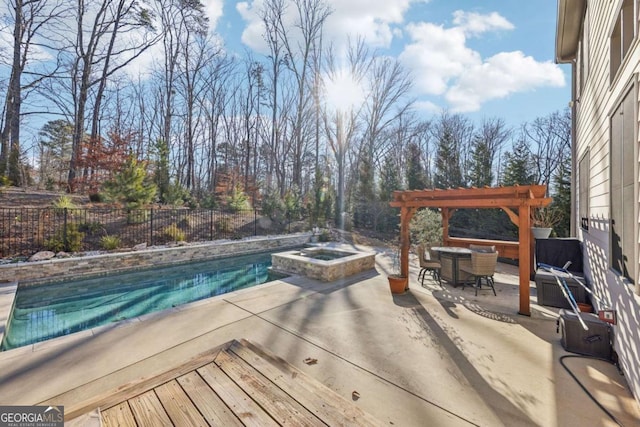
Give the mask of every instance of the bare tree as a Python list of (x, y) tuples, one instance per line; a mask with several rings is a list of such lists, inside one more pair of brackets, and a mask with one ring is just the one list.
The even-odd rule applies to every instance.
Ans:
[[(279, 108), (280, 98), (279, 89), (282, 67), (286, 59), (285, 52), (280, 31), (283, 26), (282, 21), (286, 9), (284, 0), (266, 0), (261, 15), (265, 30), (264, 37), (269, 49), (269, 53), (268, 58), (270, 67), (268, 75), (270, 79), (268, 87), (269, 95), (269, 107), (271, 110), (271, 124), (270, 122), (271, 135), (269, 143), (269, 148), (270, 154), (267, 165), (267, 187), (271, 187), (273, 173), (280, 174), (277, 170), (277, 164), (279, 161), (277, 155), (281, 147), (279, 120)], [(278, 187), (282, 195), (284, 192), (284, 186), (279, 182)]]
[(2, 118), (0, 122), (0, 175), (7, 173), (15, 185), (20, 185), (21, 177), (18, 164), (10, 164), (19, 162), (20, 152), (20, 121), (23, 114), (22, 105), (31, 89), (47, 78), (54, 74), (56, 69), (55, 65), (49, 69), (38, 69), (34, 68), (29, 72), (27, 81), (22, 81), (29, 63), (39, 62), (33, 60), (34, 49), (45, 47), (47, 37), (52, 40), (53, 23), (65, 14), (66, 6), (63, 1), (53, 0), (11, 0), (8, 8), (13, 11), (12, 21), (13, 27), (13, 42), (11, 60), (11, 71), (7, 86)]
[(375, 195), (374, 189), (375, 171), (382, 167), (382, 158), (380, 154), (385, 142), (382, 138), (386, 130), (390, 128), (411, 108), (412, 102), (408, 97), (412, 84), (409, 74), (398, 61), (387, 57), (374, 57), (367, 78), (368, 85), (367, 89), (368, 95), (363, 111), (363, 122), (365, 127), (362, 145), (359, 154), (358, 164), (360, 188), (359, 193), (362, 200), (371, 200)]
[[(161, 113), (158, 120), (159, 132), (157, 142), (158, 150), (163, 153), (170, 153), (173, 138), (174, 119), (177, 113), (177, 85), (181, 64), (185, 63), (190, 37), (197, 35), (203, 36), (207, 32), (208, 22), (204, 14), (204, 8), (200, 0), (185, 2), (173, 0), (159, 0), (156, 5), (161, 27), (162, 41), (163, 50), (157, 77), (159, 81), (157, 99)], [(169, 174), (168, 165), (163, 165), (156, 177), (157, 181), (160, 199), (164, 200), (169, 188)], [(192, 178), (193, 173), (189, 172)]]
[(215, 60), (216, 55), (220, 54), (220, 50), (202, 33), (192, 34), (188, 31), (185, 35), (184, 61), (179, 80), (182, 96), (184, 101), (185, 129), (183, 144), (185, 159), (181, 182), (186, 189), (192, 189), (196, 181), (195, 170), (196, 130), (201, 127), (197, 126), (200, 116), (196, 110), (200, 104), (198, 100), (204, 95), (206, 87), (203, 83), (207, 62)]
[(556, 111), (544, 117), (536, 118), (531, 124), (525, 123), (522, 128), (523, 137), (527, 139), (533, 160), (533, 170), (535, 182), (548, 185), (550, 184), (553, 176), (562, 162), (568, 161), (567, 156), (567, 148), (570, 147), (570, 119), (568, 109), (563, 112)]
[(206, 90), (199, 102), (204, 115), (206, 132), (204, 139), (204, 154), (207, 161), (206, 170), (207, 174), (204, 178), (205, 186), (210, 192), (216, 188), (216, 178), (218, 169), (219, 145), (223, 138), (221, 122), (226, 114), (231, 95), (237, 89), (238, 83), (235, 79), (237, 63), (231, 58), (220, 56), (216, 56), (215, 60), (206, 64), (205, 83)]
[[(103, 96), (110, 77), (127, 66), (158, 40), (153, 33), (151, 12), (133, 0), (104, 0), (98, 3), (82, 0), (77, 0), (75, 6), (75, 32), (69, 42), (74, 48), (73, 52), (68, 52), (69, 86), (72, 98), (73, 111), (72, 115), (74, 127), (72, 155), (69, 167), (68, 184), (69, 190), (73, 191), (78, 172), (77, 167), (81, 153), (81, 147), (86, 138), (85, 121), (90, 110), (91, 126), (88, 143), (89, 149), (98, 136), (99, 120)], [(95, 95), (92, 100), (92, 91), (95, 87)], [(89, 109), (92, 101), (94, 107)]]
[[(313, 59), (318, 53), (313, 51), (321, 46), (322, 29), (327, 17), (331, 14), (331, 10), (326, 2), (321, 0), (292, 0), (296, 10), (296, 21), (294, 25), (297, 31), (282, 27), (278, 32), (287, 52), (287, 65), (294, 75), (297, 90), (296, 109), (293, 124), (293, 147), (292, 170), (292, 183), (298, 187), (302, 188), (302, 165), (305, 152), (309, 141), (307, 135), (312, 135), (306, 131), (312, 129), (313, 97), (309, 95), (313, 87), (312, 75), (313, 65)], [(282, 20), (278, 20), (279, 25), (283, 25)]]
[[(352, 154), (351, 165), (357, 165), (357, 154), (360, 150), (359, 146), (355, 146), (357, 140), (356, 135), (359, 130), (362, 111), (366, 102), (363, 85), (371, 60), (369, 53), (361, 39), (349, 46), (345, 65), (342, 65), (340, 60), (331, 49), (327, 54), (327, 80), (324, 85), (329, 101), (325, 106), (324, 117), (324, 126), (326, 139), (337, 165), (337, 197), (335, 211), (335, 219), (340, 228), (344, 228), (344, 214), (346, 207), (345, 193), (346, 167), (347, 155)], [(347, 90), (346, 85), (362, 88), (361, 100), (356, 97), (346, 99), (345, 95), (336, 92)], [(331, 105), (332, 100), (337, 101), (345, 105)]]

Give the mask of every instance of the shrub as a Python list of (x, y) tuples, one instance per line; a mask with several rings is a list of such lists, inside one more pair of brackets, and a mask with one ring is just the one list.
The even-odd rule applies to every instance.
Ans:
[(284, 203), (277, 191), (271, 190), (263, 197), (261, 206), (262, 208), (262, 213), (270, 218), (270, 219), (279, 221), (282, 220), (286, 208)]
[(238, 187), (240, 186), (235, 186), (231, 194), (227, 199), (227, 204), (229, 208), (232, 212), (238, 212), (252, 209), (249, 201), (249, 197)]
[(202, 208), (209, 209), (215, 209), (219, 206), (218, 205), (217, 201), (214, 196), (208, 194), (201, 198), (200, 203), (199, 203)]
[(78, 228), (79, 228), (80, 231), (93, 235), (98, 234), (105, 231), (103, 224), (97, 221), (93, 221), (95, 222), (89, 222), (80, 224)]
[(114, 250), (120, 247), (121, 245), (121, 241), (119, 237), (118, 236), (108, 235), (104, 235), (100, 240), (101, 247), (106, 250)]
[(145, 209), (136, 209), (132, 210), (127, 210), (127, 224), (138, 224), (143, 223), (149, 219), (149, 210)]
[(185, 241), (186, 237), (185, 233), (174, 223), (163, 229), (162, 234), (166, 237), (172, 241)]
[(103, 194), (99, 193), (92, 193), (90, 194), (89, 195), (89, 200), (94, 203), (101, 203), (105, 201), (105, 198)]
[(300, 218), (302, 213), (302, 200), (299, 194), (299, 191), (294, 187), (285, 193), (284, 201), (287, 217), (292, 220), (296, 220)]
[(331, 239), (331, 235), (329, 231), (329, 230), (323, 229), (318, 237), (318, 240), (321, 242), (329, 242)]
[(225, 233), (229, 233), (231, 230), (231, 223), (228, 217), (223, 217), (218, 219), (217, 219), (214, 224), (217, 231), (219, 231)]
[(61, 211), (65, 209), (76, 209), (77, 207), (70, 196), (64, 195), (63, 195), (53, 202), (53, 206), (56, 211)]
[(413, 217), (409, 225), (411, 240), (415, 243), (430, 243), (434, 244), (442, 241), (443, 234), (441, 214), (437, 210), (425, 208), (418, 211)]
[(45, 240), (44, 245), (45, 249), (55, 252), (65, 251), (70, 252), (77, 252), (81, 250), (84, 233), (80, 232), (74, 224), (68, 224), (66, 227), (66, 243), (65, 240), (65, 229), (58, 230), (53, 236)]
[(170, 184), (167, 189), (166, 193), (164, 195), (164, 202), (169, 205), (176, 206), (181, 206), (185, 204), (189, 204), (193, 203), (192, 197), (190, 193), (191, 192), (177, 183), (175, 184)]
[(138, 161), (132, 154), (127, 160), (123, 168), (116, 173), (113, 178), (107, 181), (103, 185), (105, 195), (110, 199), (118, 202), (124, 204), (127, 210), (131, 210), (140, 208), (154, 200), (157, 190), (147, 173), (146, 167), (146, 163)]
[(12, 183), (8, 176), (4, 175), (0, 175), (0, 188), (2, 188), (7, 187), (12, 185)]
[(187, 230), (193, 228), (197, 225), (197, 223), (196, 219), (190, 216), (187, 216), (179, 220), (177, 224), (179, 228), (183, 230)]

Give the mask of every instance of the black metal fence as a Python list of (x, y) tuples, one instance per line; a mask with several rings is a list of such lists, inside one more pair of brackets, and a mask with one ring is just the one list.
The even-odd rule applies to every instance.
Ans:
[(293, 231), (301, 231), (304, 226), (302, 222), (293, 223), (287, 218), (276, 220), (264, 216), (257, 210), (235, 212), (201, 209), (138, 209), (134, 210), (85, 208), (71, 209), (47, 208), (0, 208), (0, 258), (27, 256), (41, 250), (91, 251), (105, 249), (105, 235), (118, 242), (117, 247), (126, 248), (145, 243), (150, 246), (165, 244), (176, 241), (196, 242), (223, 239), (237, 239), (250, 236), (289, 233)]

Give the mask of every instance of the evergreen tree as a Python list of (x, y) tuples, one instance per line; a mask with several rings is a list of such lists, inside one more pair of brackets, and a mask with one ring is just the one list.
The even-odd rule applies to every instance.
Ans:
[(53, 120), (46, 123), (41, 129), (39, 133), (40, 138), (39, 142), (40, 148), (40, 184), (45, 186), (46, 189), (53, 190), (59, 185), (66, 185), (66, 176), (68, 172), (68, 166), (71, 156), (71, 150), (73, 126), (71, 123), (65, 120)]
[(473, 146), (472, 151), (471, 161), (469, 165), (468, 179), (471, 186), (478, 187), (491, 186), (493, 179), (492, 156), (487, 141), (477, 135), (472, 142)]
[(365, 203), (373, 201), (376, 198), (374, 181), (374, 172), (370, 157), (365, 155), (360, 160), (358, 179), (358, 184), (356, 198), (359, 203)]
[(408, 147), (407, 164), (407, 185), (408, 189), (425, 189), (427, 185), (426, 173), (422, 164), (421, 153), (420, 147), (414, 143), (410, 143)]
[(170, 183), (169, 168), (169, 146), (162, 140), (158, 140), (155, 145), (155, 152), (156, 158), (155, 165), (154, 182), (157, 188), (159, 200), (164, 203), (167, 201), (167, 196), (169, 192)]
[(380, 175), (379, 197), (381, 209), (378, 224), (378, 229), (382, 231), (388, 231), (395, 230), (398, 224), (398, 209), (390, 207), (389, 203), (392, 199), (392, 195), (394, 191), (402, 189), (401, 176), (393, 156), (389, 155), (385, 158)]
[(459, 151), (451, 130), (445, 129), (438, 141), (435, 165), (435, 171), (434, 184), (436, 188), (446, 189), (447, 188), (457, 188), (463, 186), (462, 172), (461, 174)]
[(149, 179), (144, 163), (140, 162), (132, 155), (130, 155), (122, 169), (116, 173), (112, 179), (104, 183), (104, 189), (107, 196), (112, 199), (123, 204), (128, 211), (140, 208), (154, 200), (156, 193), (156, 185)]
[(7, 172), (6, 174), (9, 180), (13, 185), (18, 187), (26, 185), (22, 172), (23, 164), (18, 145), (10, 147), (9, 159)]
[(370, 156), (366, 155), (361, 156), (358, 173), (357, 184), (357, 190), (353, 196), (355, 202), (353, 214), (354, 224), (357, 227), (371, 227), (372, 223), (375, 228), (376, 217), (379, 213), (377, 195), (375, 191), (373, 169)]
[(551, 208), (556, 209), (561, 219), (559, 223), (553, 227), (558, 237), (569, 237), (570, 233), (571, 209), (571, 164), (568, 162), (564, 162), (559, 164), (558, 170), (554, 176), (554, 190), (553, 201)]
[(534, 184), (534, 175), (531, 170), (531, 157), (529, 149), (525, 141), (521, 139), (513, 148), (513, 152), (505, 154), (504, 169), (502, 180), (502, 185), (507, 186), (511, 186), (516, 184), (523, 185), (527, 185)]
[(392, 194), (394, 191), (402, 189), (401, 178), (398, 168), (392, 156), (387, 156), (384, 161), (382, 169), (380, 173), (381, 178), (380, 180), (379, 199), (384, 202), (388, 202), (392, 200)]

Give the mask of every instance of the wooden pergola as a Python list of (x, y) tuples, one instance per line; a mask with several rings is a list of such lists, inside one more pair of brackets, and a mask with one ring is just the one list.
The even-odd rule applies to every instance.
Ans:
[(531, 247), (533, 242), (531, 231), (531, 208), (542, 207), (549, 205), (553, 199), (545, 197), (547, 189), (546, 185), (533, 185), (521, 186), (517, 185), (508, 187), (498, 187), (420, 190), (394, 191), (390, 206), (400, 208), (401, 240), (401, 255), (400, 260), (401, 274), (405, 277), (409, 277), (409, 251), (410, 245), (409, 222), (419, 208), (437, 208), (441, 209), (443, 225), (443, 241), (451, 240), (448, 235), (449, 229), (449, 220), (456, 209), (468, 209), (499, 208), (506, 212), (511, 220), (519, 229), (518, 253), (519, 265), (519, 314), (530, 315), (530, 303)]

